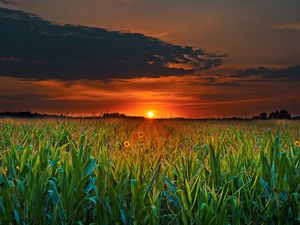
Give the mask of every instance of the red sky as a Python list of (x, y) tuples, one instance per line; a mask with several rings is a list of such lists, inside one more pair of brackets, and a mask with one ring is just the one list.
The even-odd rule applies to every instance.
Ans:
[[(47, 80), (41, 81), (20, 80), (16, 78), (12, 78), (0, 77), (0, 88), (2, 91), (1, 107), (5, 106), (5, 110), (20, 110), (25, 111), (29, 110), (37, 112), (52, 113), (69, 113), (72, 115), (91, 115), (94, 113), (114, 112), (112, 111), (123, 112), (129, 115), (140, 115), (145, 116), (148, 111), (153, 111), (156, 117), (173, 117), (177, 116), (190, 117), (202, 117), (249, 116), (264, 111), (270, 112), (277, 109), (286, 108), (295, 113), (299, 112), (298, 101), (299, 86), (297, 82), (284, 82), (278, 81), (270, 83), (265, 81), (257, 81), (255, 77), (245, 79), (221, 78), (216, 83), (208, 84), (206, 79), (194, 75), (180, 77), (172, 76), (157, 78), (143, 78), (121, 79), (108, 82), (82, 80), (74, 81)], [(228, 68), (223, 68), (211, 72), (216, 74), (220, 70), (232, 70)]]
[[(15, 4), (6, 4), (0, 3), (0, 7), (34, 13), (48, 21), (53, 21), (63, 28), (65, 23), (80, 24), (89, 27), (106, 28), (99, 36), (96, 30), (90, 32), (77, 26), (77, 35), (72, 29), (56, 36), (62, 39), (50, 39), (53, 31), (50, 23), (30, 30), (15, 29), (13, 34), (9, 29), (9, 19), (5, 10), (5, 18), (8, 22), (0, 22), (0, 27), (3, 32), (1, 41), (7, 43), (0, 48), (0, 111), (27, 111), (47, 113), (69, 113), (75, 115), (90, 115), (94, 113), (115, 112), (145, 116), (148, 111), (153, 111), (156, 117), (204, 117), (249, 116), (264, 111), (270, 112), (284, 107), (295, 114), (300, 114), (299, 98), (300, 70), (300, 30), (299, 1), (269, 1), (263, 2), (256, 0), (249, 2), (225, 1), (205, 2), (191, 0), (187, 1), (107, 0), (85, 2), (77, 0), (72, 1), (62, 0), (42, 1), (19, 1)], [(131, 35), (109, 36), (108, 40), (117, 40), (109, 46), (119, 45), (118, 50), (101, 43), (102, 35), (112, 35), (108, 30), (135, 32), (157, 38), (162, 42), (153, 43), (145, 37)], [(225, 54), (220, 63), (215, 60), (216, 54)], [(186, 45), (202, 51), (197, 53), (185, 48)], [(31, 32), (39, 29), (41, 39)], [(95, 52), (86, 49), (91, 46), (95, 43)], [(163, 40), (171, 44), (166, 49)], [(16, 37), (26, 37), (27, 33), (31, 35), (22, 40)], [(154, 44), (147, 49), (146, 44)], [(85, 41), (90, 39), (89, 47)], [(96, 52), (103, 51), (103, 56)], [(122, 40), (128, 41), (124, 46)], [(70, 45), (66, 50), (61, 48)]]

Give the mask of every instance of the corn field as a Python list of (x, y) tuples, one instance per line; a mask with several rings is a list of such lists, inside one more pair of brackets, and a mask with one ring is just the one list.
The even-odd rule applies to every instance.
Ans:
[(0, 127), (0, 224), (37, 225), (43, 224), (60, 225), (78, 224), (125, 225), (194, 225), (285, 224), (300, 224), (300, 121), (208, 121), (109, 119), (90, 120), (68, 119), (13, 119), (1, 119)]

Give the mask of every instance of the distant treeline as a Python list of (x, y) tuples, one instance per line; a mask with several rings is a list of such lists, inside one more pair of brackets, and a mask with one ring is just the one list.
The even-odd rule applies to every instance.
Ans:
[(296, 116), (292, 117), (292, 116), (287, 110), (283, 109), (282, 110), (278, 110), (269, 114), (265, 112), (263, 112), (256, 116), (253, 116), (253, 119), (263, 120), (280, 119), (300, 119), (300, 116)]
[(62, 114), (60, 115), (50, 114), (42, 114), (38, 113), (24, 112), (3, 112), (1, 113), (0, 114), (0, 118), (6, 117), (13, 118), (46, 118), (44, 117), (53, 118), (64, 118), (67, 117)]
[[(0, 113), (0, 118), (72, 118), (89, 119), (110, 118), (127, 118), (138, 119), (142, 119), (145, 117), (133, 116), (129, 116), (125, 114), (116, 112), (110, 113), (104, 113), (103, 115), (95, 116), (71, 116), (63, 114), (58, 115), (54, 114), (43, 114), (28, 112), (4, 112)], [(252, 120), (250, 119), (257, 120), (262, 120), (283, 119), (287, 119), (287, 120), (291, 119), (296, 120), (300, 119), (300, 116), (292, 116), (287, 110), (283, 109), (282, 110), (278, 110), (270, 113), (263, 112), (258, 115), (254, 116), (251, 118), (234, 117), (214, 118), (202, 118), (198, 120)], [(185, 118), (178, 117), (174, 118), (164, 118), (167, 119), (193, 119), (191, 118)]]
[(143, 117), (133, 116), (129, 116), (125, 114), (121, 113), (113, 112), (115, 113), (104, 113), (102, 117), (105, 118), (145, 118)]
[(130, 116), (120, 113), (104, 113), (103, 115), (99, 116), (72, 116), (64, 114), (63, 113), (59, 115), (53, 114), (44, 114), (28, 112), (0, 112), (0, 118), (6, 118), (4, 117), (13, 118), (85, 118), (89, 119), (94, 118), (136, 118), (136, 119), (140, 118), (144, 118), (145, 117)]

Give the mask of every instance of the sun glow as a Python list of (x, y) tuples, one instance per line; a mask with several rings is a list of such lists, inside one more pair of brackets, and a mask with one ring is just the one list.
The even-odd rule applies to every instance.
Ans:
[(148, 118), (153, 118), (154, 114), (152, 111), (149, 111), (147, 114)]

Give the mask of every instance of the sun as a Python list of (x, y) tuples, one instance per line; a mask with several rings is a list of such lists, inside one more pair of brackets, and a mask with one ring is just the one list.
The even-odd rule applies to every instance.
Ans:
[(153, 118), (154, 114), (152, 111), (149, 111), (147, 114), (148, 118)]

